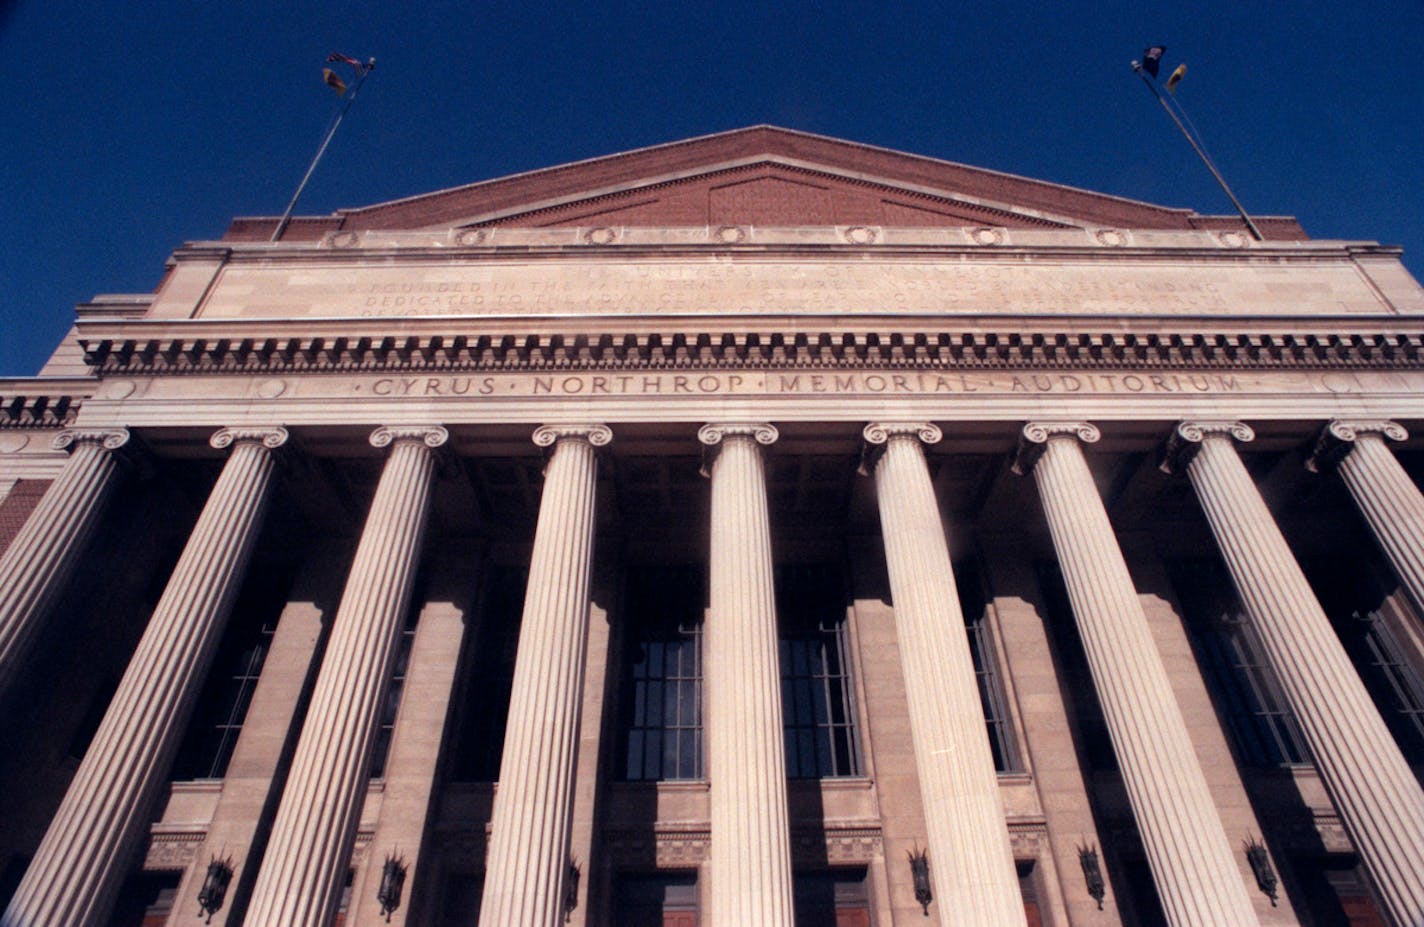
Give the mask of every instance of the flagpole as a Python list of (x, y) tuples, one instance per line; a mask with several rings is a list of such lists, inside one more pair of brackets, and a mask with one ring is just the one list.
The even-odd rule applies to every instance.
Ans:
[(375, 59), (371, 58), (360, 68), (361, 73), (336, 118), (332, 123), (285, 210), (269, 242), (275, 243), (279, 240), (289, 225), (298, 200), (327, 149), (342, 121), (352, 105), (362, 85), (375, 66)]
[(1258, 241), (1263, 241), (1264, 237), (1203, 148), (1187, 129), (1146, 73), (1140, 62), (1133, 60), (1132, 67), (1178, 128), (1221, 187), (1242, 218), (1253, 237)]

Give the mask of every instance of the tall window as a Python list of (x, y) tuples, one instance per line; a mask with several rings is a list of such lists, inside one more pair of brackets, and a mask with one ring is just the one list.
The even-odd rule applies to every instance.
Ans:
[(704, 599), (701, 570), (688, 566), (634, 568), (629, 572), (625, 605), (625, 657), (622, 678), (622, 776), (631, 782), (699, 778), (703, 775), (701, 681), (701, 634)]
[(396, 651), (382, 708), (381, 723), (378, 729), (369, 774), (371, 778), (384, 778), (396, 721), (406, 680), (419, 612), (422, 604), (419, 597), (413, 597), (407, 620), (396, 646)]
[(870, 911), (865, 868), (794, 873), (793, 888), (796, 927), (870, 927)]
[(239, 595), (173, 769), (173, 779), (223, 778), (245, 719), (291, 585), (291, 572), (255, 569)]
[(780, 628), (780, 652), (783, 716), (788, 778), (816, 778), (860, 775), (860, 763), (845, 622), (846, 606), (843, 571), (830, 564), (787, 564), (777, 569), (776, 582)]
[(1339, 636), (1377, 708), (1406, 757), (1416, 766), (1424, 762), (1424, 674), (1408, 659), (1392, 622), (1416, 620), (1409, 605), (1402, 601), (1389, 602), (1391, 594), (1400, 590), (1391, 570), (1376, 558), (1365, 555), (1305, 564), (1306, 571)]
[(1394, 631), (1378, 610), (1363, 612), (1353, 612), (1342, 634), (1351, 650), (1356, 652), (1362, 675), (1406, 755), (1415, 763), (1424, 761), (1424, 678), (1408, 661)]
[(1045, 617), (1057, 664), (1074, 718), (1078, 744), (1084, 765), (1095, 771), (1116, 771), (1118, 766), (1103, 712), (1091, 674), (1066, 588), (1058, 564), (1053, 561), (1040, 561), (1035, 564), (1046, 613)]
[(1246, 613), (1236, 598), (1231, 581), (1214, 561), (1183, 561), (1170, 565), (1169, 572), (1184, 609), (1192, 644), (1218, 709), (1224, 716), (1244, 763), (1263, 767), (1309, 763), (1304, 740)]
[(491, 572), (478, 622), (471, 637), (471, 652), (465, 682), (466, 694), (462, 700), (462, 716), (451, 769), (452, 782), (495, 782), (498, 777), (507, 720), (523, 605), (528, 574), (527, 569), (496, 565)]
[(613, 922), (622, 927), (698, 927), (697, 883), (695, 873), (660, 872), (647, 874), (619, 874), (615, 876), (613, 888)]
[(988, 613), (984, 586), (976, 564), (971, 560), (953, 566), (983, 711), (996, 771), (1007, 772), (1018, 768), (1009, 721), (1009, 715), (986, 622)]

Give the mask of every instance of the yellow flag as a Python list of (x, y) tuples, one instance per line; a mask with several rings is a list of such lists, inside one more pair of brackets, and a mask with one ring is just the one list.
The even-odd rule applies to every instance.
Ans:
[(1177, 85), (1179, 84), (1185, 75), (1187, 70), (1185, 63), (1178, 65), (1166, 81), (1166, 88), (1169, 93), (1174, 93)]
[(344, 95), (348, 87), (343, 80), (329, 68), (323, 68), (323, 76), (324, 82), (340, 95)]

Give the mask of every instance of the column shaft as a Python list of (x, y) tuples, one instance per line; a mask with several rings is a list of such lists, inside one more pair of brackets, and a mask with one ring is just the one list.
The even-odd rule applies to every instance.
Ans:
[(1384, 437), (1405, 438), (1405, 430), (1391, 422), (1363, 424), (1331, 423), (1330, 430), (1339, 436), (1344, 429), (1353, 444), (1338, 465), (1340, 476), (1419, 611), (1424, 616), (1424, 496), (1386, 445)]
[(1388, 915), (1395, 924), (1424, 924), (1424, 794), (1382, 720), (1227, 434), (1249, 439), (1251, 430), (1237, 424), (1186, 423), (1178, 428), (1178, 436), (1200, 447), (1185, 467), (1243, 602), (1292, 707), (1324, 781), (1369, 872)]
[(901, 661), (925, 821), (927, 847), (938, 919), (940, 924), (1023, 925), (1026, 921), (1006, 821), (945, 533), (920, 441), (939, 441), (939, 430), (931, 425), (872, 425), (865, 430), (867, 441), (885, 446), (874, 472)]
[(584, 672), (594, 531), (594, 508), (597, 465), (595, 445), (607, 444), (611, 436), (606, 426), (539, 428), (534, 441), (555, 448), (546, 470), (519, 639), (506, 734), (492, 821), (492, 832), (480, 919), (481, 927), (559, 927), (563, 920)]
[(410, 599), (427, 519), (434, 468), (433, 449), (446, 443), (444, 428), (377, 429), (370, 440), (378, 447), (393, 445), (378, 485), (329, 637), (323, 661), (248, 910), (246, 923), (295, 927), (325, 927), (331, 923), (345, 879), (366, 790), (368, 767), (391, 662)]
[(1258, 922), (1229, 841), (1225, 833), (1119, 545), (1078, 442), (1081, 437), (1096, 442), (1098, 432), (1091, 425), (1031, 425), (1024, 430), (1027, 443), (1040, 445), (1042, 454), (1033, 471), (1084, 648), (1134, 814), (1166, 917), (1172, 925), (1234, 927)]
[(153, 794), (162, 784), (221, 635), (259, 531), (274, 462), (271, 450), (286, 441), (284, 429), (217, 433), (212, 442), (221, 448), (237, 442), (204, 508), (100, 726), (1, 923), (5, 925), (83, 925), (104, 923), (144, 827)]
[(4, 692), (14, 679), (50, 605), (68, 579), (117, 482), (121, 464), (114, 453), (128, 442), (127, 430), (72, 430), (63, 431), (54, 441), (56, 448), (72, 450), (70, 458), (0, 559), (0, 692)]
[(710, 859), (711, 927), (792, 927), (794, 921), (777, 620), (764, 463), (758, 443), (771, 444), (777, 433), (769, 426), (708, 426), (698, 435), (705, 444), (717, 446), (711, 468), (710, 614), (704, 631), (707, 753), (711, 827)]

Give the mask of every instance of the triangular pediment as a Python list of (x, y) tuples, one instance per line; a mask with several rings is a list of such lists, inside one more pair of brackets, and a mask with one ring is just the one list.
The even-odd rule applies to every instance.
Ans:
[[(799, 226), (969, 227), (1194, 229), (1236, 225), (1239, 220), (1213, 217), (927, 157), (770, 126), (755, 126), (528, 172), (297, 221), (287, 238), (303, 238), (335, 230), (432, 230), (471, 227), (540, 228), (604, 226), (644, 227)], [(1304, 238), (1294, 220), (1271, 220), (1268, 238)], [(229, 232), (229, 238), (256, 233), (262, 220), (239, 220)]]

